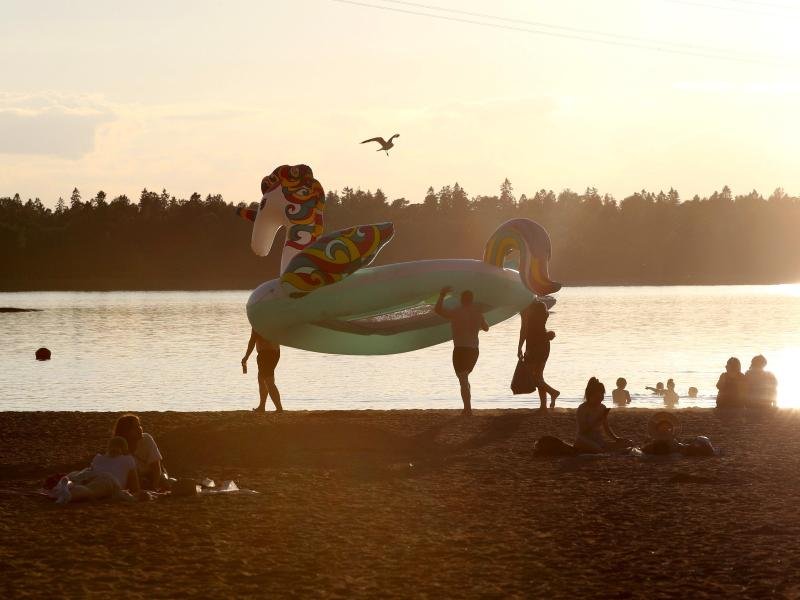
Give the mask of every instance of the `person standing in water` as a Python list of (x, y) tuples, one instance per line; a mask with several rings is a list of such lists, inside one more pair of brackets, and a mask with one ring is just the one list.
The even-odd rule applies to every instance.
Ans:
[(489, 327), (481, 311), (473, 302), (473, 293), (469, 290), (462, 291), (460, 299), (460, 306), (452, 310), (444, 308), (443, 303), (445, 296), (453, 290), (449, 285), (441, 289), (434, 310), (437, 314), (450, 321), (454, 346), (452, 356), (453, 367), (460, 384), (460, 390), (464, 408), (462, 412), (466, 415), (471, 414), (471, 391), (468, 377), (477, 362), (479, 354), (479, 330), (488, 331)]
[(666, 390), (663, 396), (665, 404), (667, 408), (674, 408), (679, 401), (679, 397), (675, 389), (675, 385), (674, 380), (670, 378), (667, 382)]
[(258, 406), (252, 410), (261, 412), (265, 411), (267, 397), (269, 396), (274, 404), (277, 412), (283, 412), (281, 403), (280, 394), (275, 382), (275, 370), (280, 358), (280, 346), (264, 338), (253, 329), (250, 337), (245, 355), (241, 361), (243, 373), (247, 374), (247, 362), (254, 348), (257, 350), (258, 379), (260, 401)]
[[(550, 342), (555, 336), (554, 332), (546, 330), (545, 326), (549, 315), (546, 305), (540, 301), (536, 300), (520, 313), (522, 319), (518, 347), (518, 358), (524, 360), (525, 364), (530, 368), (540, 397), (540, 409), (544, 410), (547, 405), (547, 395), (550, 394), (550, 408), (554, 408), (556, 399), (561, 393), (546, 383), (543, 376), (543, 372), (550, 353)], [(525, 351), (523, 355), (523, 341), (525, 345)]]

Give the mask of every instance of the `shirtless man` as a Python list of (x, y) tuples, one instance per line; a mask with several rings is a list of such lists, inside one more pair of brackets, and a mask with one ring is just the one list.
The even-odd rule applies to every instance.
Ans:
[(452, 310), (443, 308), (444, 297), (453, 289), (449, 286), (445, 286), (441, 291), (434, 309), (436, 313), (451, 322), (452, 333), (454, 346), (452, 357), (453, 367), (460, 384), (461, 395), (464, 407), (463, 411), (465, 415), (471, 414), (471, 392), (468, 377), (476, 364), (479, 354), (479, 348), (478, 335), (480, 330), (488, 331), (489, 327), (482, 313), (473, 303), (473, 293), (468, 290), (461, 293), (460, 306)]
[(271, 398), (277, 412), (283, 412), (279, 391), (275, 383), (275, 369), (280, 358), (280, 346), (267, 340), (252, 329), (245, 356), (241, 361), (243, 373), (247, 374), (247, 361), (254, 348), (257, 350), (258, 378), (260, 401), (258, 406), (252, 410), (263, 412), (265, 411), (267, 395)]

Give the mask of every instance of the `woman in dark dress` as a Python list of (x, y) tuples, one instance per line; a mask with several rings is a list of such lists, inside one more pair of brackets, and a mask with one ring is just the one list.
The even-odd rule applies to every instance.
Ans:
[[(546, 330), (545, 326), (549, 315), (546, 305), (540, 301), (536, 300), (521, 312), (522, 321), (518, 347), (518, 358), (523, 359), (532, 371), (534, 381), (538, 389), (541, 402), (540, 409), (545, 409), (547, 405), (547, 395), (550, 394), (550, 407), (554, 408), (556, 399), (561, 393), (547, 384), (544, 379), (543, 372), (550, 353), (550, 340), (555, 337), (554, 332)], [(525, 352), (522, 351), (523, 343), (525, 344)]]

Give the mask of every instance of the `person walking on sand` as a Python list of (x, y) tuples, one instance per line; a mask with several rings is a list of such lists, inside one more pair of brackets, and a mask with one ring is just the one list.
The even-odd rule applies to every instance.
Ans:
[[(550, 342), (555, 336), (554, 332), (546, 330), (546, 322), (549, 316), (547, 308), (543, 302), (536, 300), (521, 312), (521, 326), (519, 338), (517, 355), (531, 370), (540, 398), (540, 409), (544, 410), (547, 405), (547, 395), (550, 394), (550, 408), (554, 408), (556, 400), (561, 392), (548, 385), (544, 379), (543, 372), (550, 353)], [(525, 342), (525, 352), (521, 349)]]
[(440, 292), (434, 310), (437, 314), (450, 321), (454, 346), (452, 356), (453, 367), (460, 384), (461, 395), (464, 407), (462, 412), (466, 415), (471, 414), (471, 392), (468, 378), (478, 359), (479, 353), (479, 330), (488, 331), (489, 327), (481, 311), (473, 302), (473, 293), (469, 290), (462, 291), (460, 298), (460, 306), (454, 309), (447, 309), (443, 307), (444, 297), (453, 290), (450, 286), (445, 286)]
[(267, 396), (271, 398), (277, 412), (283, 412), (279, 391), (275, 382), (275, 370), (280, 358), (280, 346), (264, 338), (252, 329), (245, 356), (241, 360), (243, 373), (247, 374), (247, 362), (254, 348), (257, 350), (258, 380), (260, 402), (254, 411), (265, 412)]

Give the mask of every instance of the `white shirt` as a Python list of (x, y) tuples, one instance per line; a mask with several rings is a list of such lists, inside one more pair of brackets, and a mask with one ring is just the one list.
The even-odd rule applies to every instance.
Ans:
[(144, 433), (138, 443), (135, 452), (131, 453), (135, 460), (137, 469), (140, 474), (147, 472), (152, 464), (162, 460), (162, 456), (158, 448), (156, 443), (150, 434)]
[(106, 454), (97, 454), (92, 461), (91, 466), (92, 470), (98, 472), (106, 473), (112, 476), (120, 486), (121, 489), (127, 489), (128, 474), (137, 467), (133, 456), (129, 455), (124, 455), (110, 456)]

